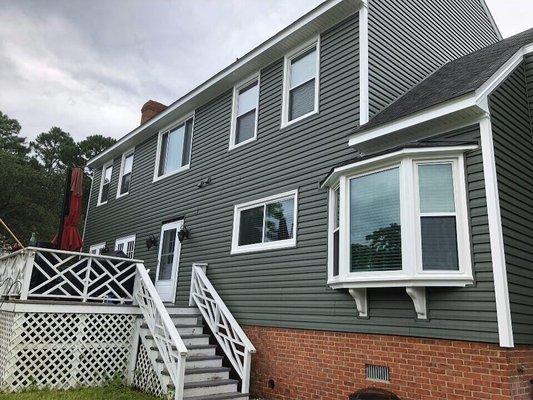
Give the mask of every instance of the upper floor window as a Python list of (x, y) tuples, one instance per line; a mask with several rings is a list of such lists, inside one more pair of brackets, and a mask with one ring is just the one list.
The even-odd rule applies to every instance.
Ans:
[(235, 206), (232, 246), (232, 253), (241, 253), (255, 251), (290, 247), (294, 247), (296, 243), (297, 205), (297, 190)]
[(257, 135), (258, 106), (259, 96), (259, 76), (257, 75), (234, 88), (233, 102), (232, 122), (230, 140), (230, 149), (247, 143), (256, 139)]
[(103, 166), (102, 170), (99, 195), (98, 201), (98, 205), (105, 204), (108, 200), (113, 167), (113, 161)]
[(319, 42), (317, 38), (311, 43), (300, 48), (285, 57), (284, 76), (283, 110), (282, 115), (282, 126), (298, 121), (311, 114), (318, 112), (319, 89)]
[(106, 243), (104, 242), (96, 244), (90, 246), (89, 253), (92, 254), (97, 255), (101, 255), (103, 250), (106, 246)]
[(158, 147), (154, 180), (176, 173), (189, 168), (192, 144), (193, 124), (193, 117), (191, 116), (178, 124), (167, 130), (160, 132), (158, 142)]
[(133, 258), (134, 256), (135, 244), (135, 235), (130, 235), (132, 236), (128, 236), (116, 239), (115, 246), (115, 251), (121, 251), (126, 254), (127, 258)]
[(473, 148), (464, 145), (464, 149), (454, 147), (443, 149), (408, 149), (386, 156), (377, 157), (376, 161), (366, 160), (341, 168), (332, 175), (337, 176), (337, 184), (334, 179), (330, 190), (329, 249), (329, 283), (334, 287), (414, 286), (414, 281), (423, 286), (443, 285), (462, 286), (472, 281), (470, 238), (467, 205), (463, 150)]
[(128, 194), (130, 189), (132, 172), (133, 163), (134, 157), (134, 151), (130, 150), (129, 152), (123, 154), (122, 158), (120, 174), (119, 179), (119, 189), (117, 192), (117, 198), (124, 195)]

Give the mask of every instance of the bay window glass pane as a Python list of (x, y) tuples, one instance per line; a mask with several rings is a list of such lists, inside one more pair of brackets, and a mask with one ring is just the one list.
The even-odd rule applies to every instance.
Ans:
[(258, 83), (259, 82), (255, 81), (247, 86), (239, 90), (237, 111), (237, 115), (241, 115), (248, 112), (253, 109), (257, 108), (258, 96)]
[(336, 230), (333, 235), (333, 276), (338, 276), (339, 274), (339, 230)]
[(255, 134), (256, 110), (254, 109), (247, 113), (238, 117), (237, 116), (235, 144), (238, 144), (246, 140), (253, 138)]
[(263, 228), (264, 206), (261, 206), (240, 211), (239, 232), (239, 239), (238, 241), (239, 245), (244, 245), (262, 243), (263, 233)]
[(291, 60), (290, 69), (290, 88), (293, 88), (313, 78), (315, 78), (316, 74), (316, 55), (317, 57), (316, 47), (314, 47), (303, 54), (296, 57)]
[(418, 166), (420, 202), (420, 213), (447, 212), (455, 212), (454, 197), (452, 164), (427, 164)]
[(455, 216), (444, 216), (442, 217), (421, 217), (421, 224), (422, 248), (423, 270), (459, 270), (458, 257), (456, 227), (456, 220)]
[(294, 230), (294, 199), (288, 199), (268, 204), (267, 203), (266, 216), (266, 228), (265, 241), (268, 242), (280, 240), (285, 240), (293, 238)]
[(351, 179), (350, 184), (350, 223), (351, 271), (363, 271), (398, 270), (402, 268), (401, 257), (400, 193), (399, 184), (399, 168), (391, 169)]
[(308, 114), (314, 110), (315, 102), (315, 79), (313, 79), (308, 82), (294, 89), (291, 89), (289, 93), (289, 120), (292, 120), (304, 115)]

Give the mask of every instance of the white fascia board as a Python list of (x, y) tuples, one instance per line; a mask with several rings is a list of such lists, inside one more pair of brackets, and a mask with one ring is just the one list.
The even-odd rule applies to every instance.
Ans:
[[(135, 129), (120, 139), (117, 143), (87, 162), (87, 166), (91, 167), (99, 165), (113, 154), (120, 152), (120, 148), (136, 136), (152, 127), (194, 99), (213, 86), (231, 80), (230, 87), (247, 76), (254, 71), (244, 71), (246, 66), (255, 60), (260, 58), (270, 51), (279, 51), (279, 47), (290, 47), (297, 46), (300, 42), (292, 43), (298, 39), (297, 34), (310, 37), (347, 16), (346, 12), (356, 12), (362, 5), (362, 0), (327, 0), (252, 50), (193, 90), (176, 101), (159, 114), (144, 124)], [(331, 15), (325, 15), (331, 11)]]
[(362, 168), (374, 164), (378, 164), (385, 161), (391, 161), (406, 156), (413, 155), (420, 156), (437, 154), (440, 155), (446, 155), (451, 153), (456, 154), (471, 150), (477, 149), (480, 146), (474, 145), (448, 146), (429, 147), (411, 148), (406, 148), (390, 153), (380, 155), (359, 161), (336, 168), (333, 171), (322, 184), (321, 187), (330, 186), (331, 183), (336, 182), (339, 176), (352, 170)]
[(520, 63), (525, 55), (533, 52), (533, 43), (524, 46), (520, 49), (482, 85), (475, 91), (460, 97), (448, 101), (421, 111), (365, 131), (363, 133), (351, 135), (349, 139), (349, 146), (354, 146), (389, 134), (401, 130), (410, 128), (437, 118), (452, 114), (470, 107), (475, 107), (488, 114), (488, 104), (487, 99), (490, 94)]

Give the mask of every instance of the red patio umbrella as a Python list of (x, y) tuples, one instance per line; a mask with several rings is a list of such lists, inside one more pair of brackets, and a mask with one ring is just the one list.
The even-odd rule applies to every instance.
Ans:
[[(57, 246), (62, 250), (77, 251), (81, 249), (83, 242), (78, 229), (81, 213), (83, 188), (83, 170), (80, 168), (73, 168), (71, 174), (69, 192), (64, 194), (69, 195), (68, 206), (68, 211), (63, 220), (63, 224), (59, 234), (53, 239), (52, 243)], [(57, 239), (59, 235), (61, 239)]]

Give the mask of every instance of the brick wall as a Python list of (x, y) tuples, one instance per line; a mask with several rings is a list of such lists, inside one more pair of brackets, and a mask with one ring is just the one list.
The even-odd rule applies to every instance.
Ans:
[[(467, 400), (489, 399), (494, 400), (532, 400), (533, 396), (531, 381), (533, 377), (533, 346), (513, 349), (503, 349), (494, 344), (394, 336), (360, 334), (249, 326), (244, 329), (257, 350), (252, 359), (251, 394), (271, 400), (347, 400), (349, 395), (362, 388), (371, 387), (383, 388), (392, 391), (403, 400)], [(390, 383), (373, 382), (365, 379), (365, 364), (383, 365), (390, 367)], [(274, 379), (275, 388), (268, 388), (269, 379)]]

